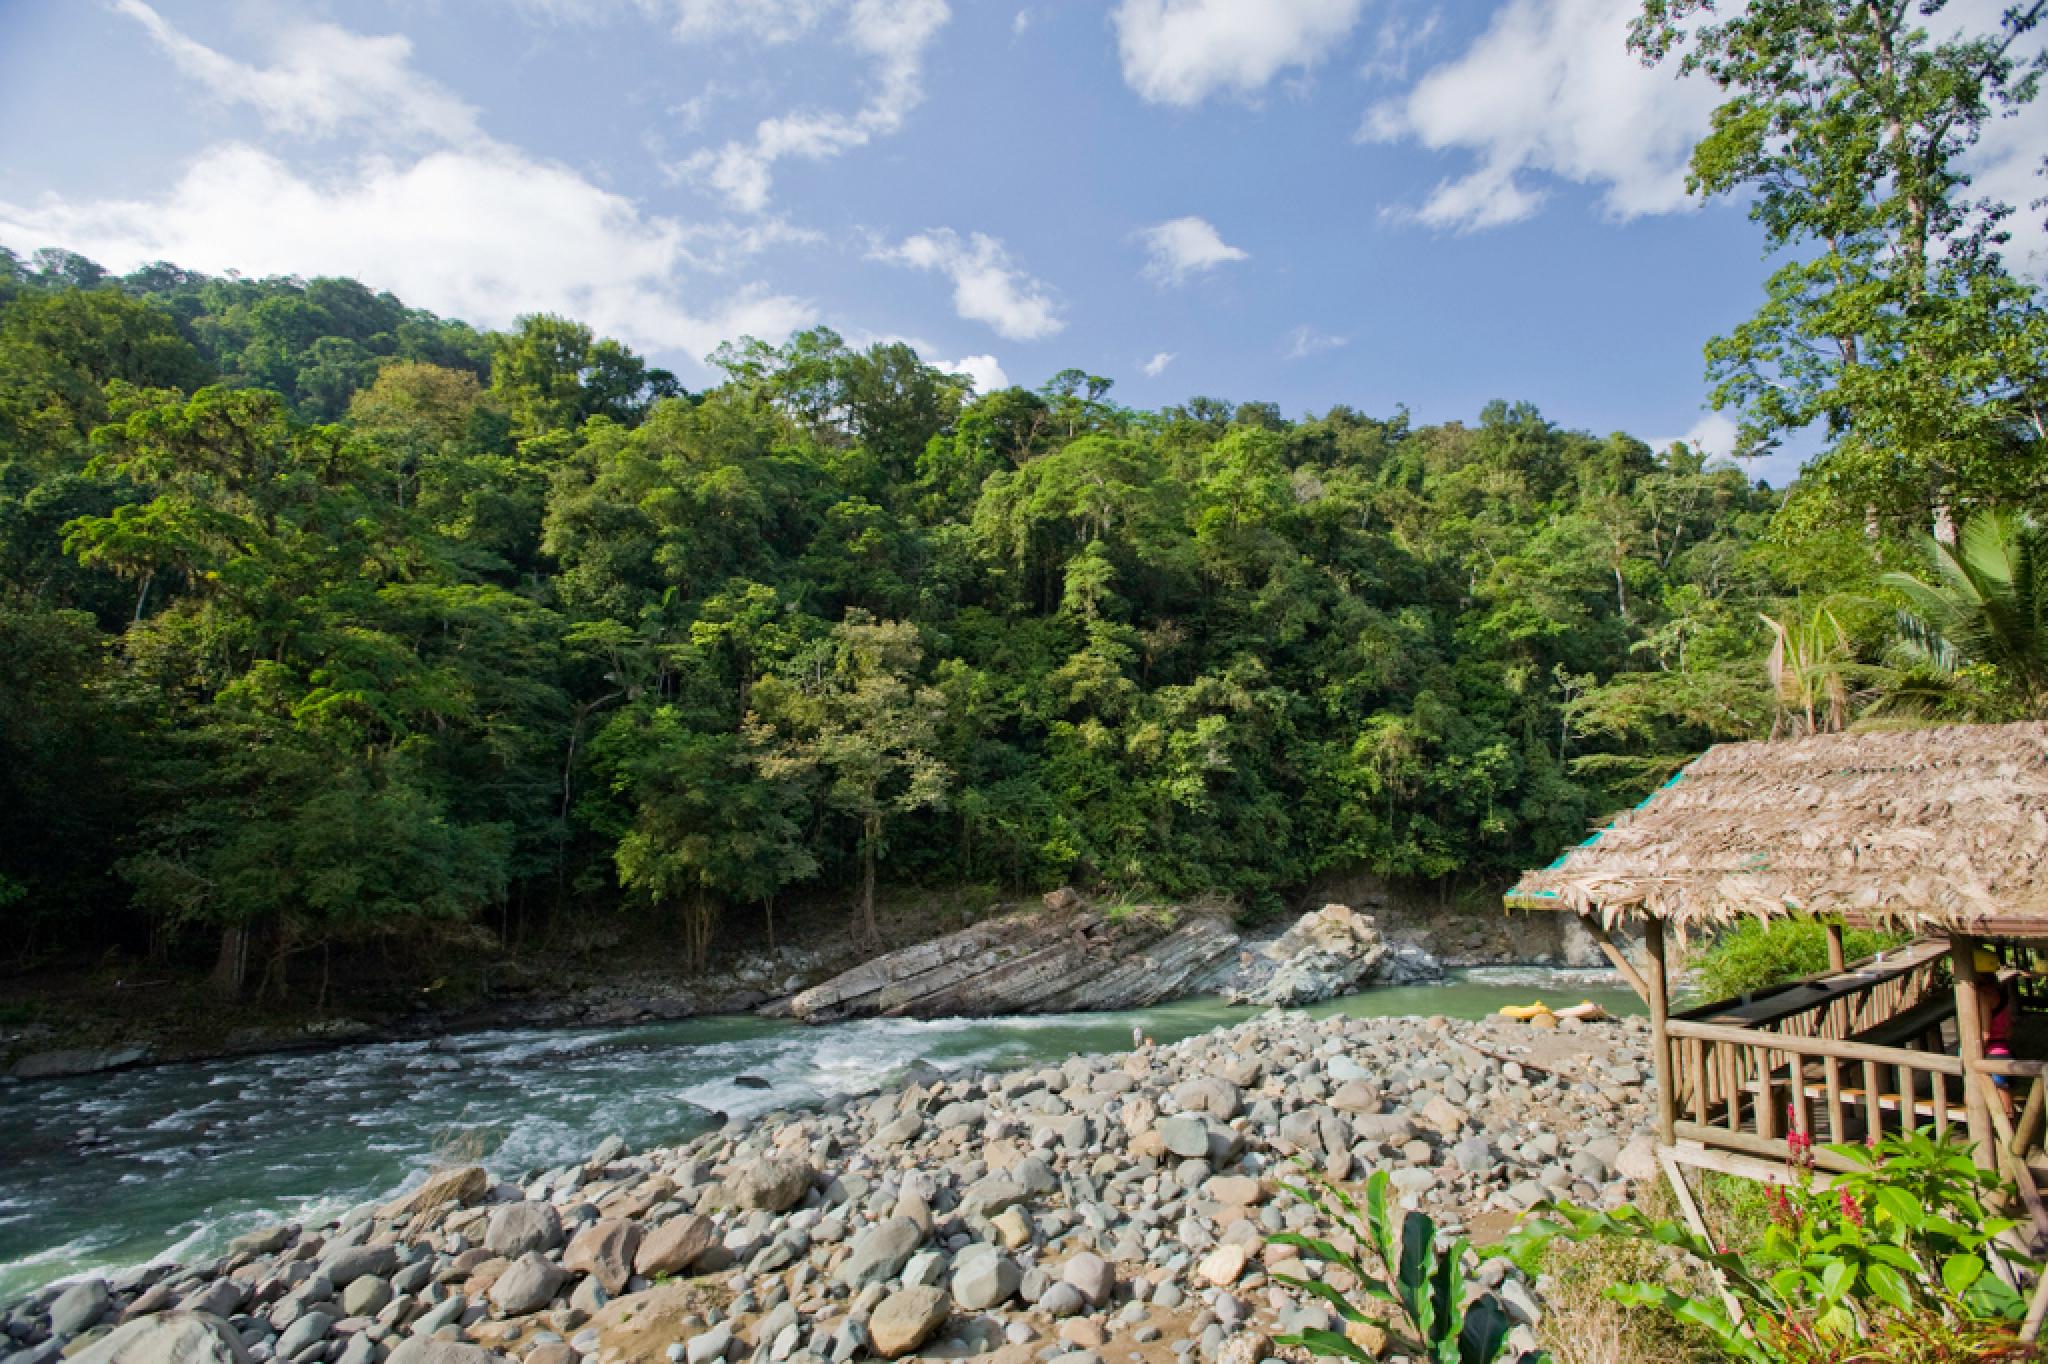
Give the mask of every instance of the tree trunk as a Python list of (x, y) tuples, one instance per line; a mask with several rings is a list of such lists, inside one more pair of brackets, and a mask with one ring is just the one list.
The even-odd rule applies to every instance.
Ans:
[(216, 964), (212, 972), (211, 983), (216, 993), (226, 999), (233, 1000), (239, 998), (246, 982), (249, 931), (245, 925), (232, 925), (223, 929)]
[(881, 940), (875, 909), (875, 896), (877, 849), (881, 827), (880, 816), (870, 815), (865, 822), (862, 850), (863, 868), (863, 883), (861, 907), (861, 928), (862, 946), (870, 949), (879, 948)]
[(269, 1002), (273, 999), (282, 1004), (288, 994), (288, 953), (287, 936), (283, 926), (279, 924), (275, 937), (274, 946), (263, 979), (258, 988), (257, 997), (259, 1003)]

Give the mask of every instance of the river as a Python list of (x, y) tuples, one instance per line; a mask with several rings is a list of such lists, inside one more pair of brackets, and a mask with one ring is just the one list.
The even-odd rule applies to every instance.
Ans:
[[(741, 1016), (590, 1030), (501, 1030), (439, 1039), (166, 1066), (0, 1087), (0, 1303), (56, 1279), (163, 1258), (188, 1260), (216, 1254), (237, 1233), (284, 1220), (313, 1221), (414, 1182), (436, 1158), (480, 1162), (504, 1178), (582, 1158), (613, 1133), (635, 1149), (676, 1143), (718, 1120), (875, 1088), (920, 1059), (945, 1067), (1007, 1067), (1129, 1047), (1134, 1026), (1163, 1044), (1249, 1017), (1253, 1010), (1194, 999), (1138, 1012), (939, 1021), (871, 1020), (814, 1028)], [(1459, 973), (1442, 985), (1373, 990), (1311, 1010), (1373, 1016), (1434, 1013), (1472, 1019), (1540, 996), (1557, 1007), (1589, 997), (1620, 1013), (1641, 1011), (1610, 973), (1496, 968)]]

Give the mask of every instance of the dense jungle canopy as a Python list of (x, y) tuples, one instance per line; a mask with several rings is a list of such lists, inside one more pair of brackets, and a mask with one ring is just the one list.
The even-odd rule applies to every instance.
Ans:
[(74, 254), (0, 257), (0, 888), (20, 952), (150, 950), (204, 962), (224, 943), (238, 980), (245, 956), (482, 919), (501, 928), (562, 915), (673, 915), (700, 958), (721, 915), (729, 924), (804, 886), (841, 892), (868, 934), (874, 883), (1043, 888), (1066, 881), (1173, 897), (1221, 891), (1257, 908), (1333, 869), (1416, 879), (1506, 873), (1545, 858), (1704, 745), (1784, 722), (1784, 669), (1765, 666), (1785, 599), (1868, 591), (1811, 628), (1872, 637), (1890, 619), (1878, 573), (1918, 557), (1916, 517), (1791, 517), (1779, 494), (1687, 448), (1559, 429), (1528, 403), (1493, 402), (1466, 424), (1199, 398), (1154, 413), (1119, 406), (1107, 379), (1067, 370), (1042, 388), (978, 394), (895, 343), (851, 350), (827, 330), (720, 350), (721, 382), (699, 393), (572, 320), (540, 315), (501, 335), (435, 317), (346, 280), (208, 278), (161, 265), (116, 278)]

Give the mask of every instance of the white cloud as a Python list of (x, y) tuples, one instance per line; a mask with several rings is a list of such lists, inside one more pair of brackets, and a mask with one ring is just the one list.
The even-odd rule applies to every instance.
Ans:
[(1677, 78), (1672, 65), (1646, 69), (1626, 48), (1627, 23), (1640, 9), (1639, 0), (1508, 0), (1464, 54), (1428, 72), (1404, 95), (1369, 112), (1360, 131), (1361, 141), (1414, 140), (1433, 150), (1469, 151), (1478, 163), (1466, 175), (1441, 182), (1413, 215), (1433, 227), (1479, 230), (1527, 218), (1542, 204), (1546, 193), (1530, 177), (1548, 175), (1601, 188), (1605, 211), (1621, 219), (1687, 208), (1684, 180), (1687, 160), (1718, 97), (1710, 82)]
[(899, 344), (907, 346), (925, 363), (943, 372), (968, 375), (976, 392), (984, 394), (1010, 386), (1011, 380), (996, 356), (984, 353), (966, 355), (956, 359), (937, 358), (938, 348), (918, 336), (889, 332), (874, 332), (857, 326), (841, 331), (842, 339), (851, 350), (862, 351), (878, 345)]
[(408, 163), (374, 155), (331, 177), (313, 179), (254, 147), (231, 143), (203, 153), (166, 194), (150, 199), (72, 201), (49, 195), (33, 206), (0, 202), (0, 241), (23, 251), (50, 244), (72, 248), (118, 271), (161, 259), (209, 272), (348, 275), (423, 307), (485, 326), (505, 326), (522, 312), (564, 312), (645, 349), (678, 350), (700, 358), (722, 341), (747, 333), (774, 341), (817, 319), (813, 304), (753, 284), (713, 302), (686, 298), (679, 275), (694, 264), (691, 243), (699, 230), (665, 217), (648, 215), (629, 199), (595, 186), (567, 167), (539, 162), (505, 147), (438, 151)]
[(1285, 69), (1313, 67), (1350, 33), (1361, 12), (1363, 0), (1121, 0), (1114, 15), (1125, 82), (1148, 102), (1191, 106), (1222, 90), (1253, 96)]
[(1654, 450), (1661, 451), (1676, 443), (1682, 443), (1693, 447), (1709, 458), (1729, 459), (1734, 456), (1738, 425), (1732, 417), (1717, 411), (1705, 412), (1683, 435), (1661, 437), (1648, 442)]
[(1005, 338), (1026, 342), (1057, 334), (1065, 325), (1049, 287), (1016, 266), (999, 240), (978, 232), (964, 239), (950, 229), (936, 229), (909, 237), (895, 247), (880, 247), (871, 254), (874, 259), (945, 274), (953, 281), (955, 312), (964, 319), (983, 322)]
[(1142, 372), (1149, 378), (1158, 378), (1177, 357), (1177, 353), (1161, 351), (1155, 354), (1141, 365)]
[(1225, 263), (1248, 259), (1248, 253), (1223, 241), (1215, 227), (1200, 217), (1186, 216), (1149, 227), (1136, 234), (1144, 241), (1148, 259), (1144, 274), (1161, 285), (1180, 285), (1193, 275), (1206, 273)]
[(729, 273), (775, 246), (821, 246), (826, 240), (824, 234), (814, 229), (797, 226), (780, 217), (680, 225), (681, 259), (692, 268), (709, 273)]
[(995, 356), (983, 353), (966, 356), (953, 360), (935, 360), (930, 363), (944, 372), (965, 374), (970, 378), (977, 393), (986, 394), (1010, 387), (1011, 380)]
[(1030, 28), (1035, 20), (1032, 10), (1027, 6), (1018, 10), (1015, 15), (1012, 22), (1013, 37), (1022, 37)]
[(674, 35), (684, 41), (718, 40), (739, 36), (770, 45), (791, 41), (813, 31), (835, 7), (835, 0), (672, 0)]
[(1339, 348), (1349, 344), (1349, 338), (1322, 332), (1306, 323), (1293, 329), (1288, 335), (1284, 356), (1290, 360), (1298, 360)]
[(1361, 67), (1360, 74), (1368, 79), (1405, 80), (1415, 57), (1433, 41), (1442, 15), (1431, 13), (1418, 20), (1407, 19), (1398, 14), (1387, 17), (1380, 25), (1375, 40), (1373, 53)]
[(327, 23), (304, 23), (282, 29), (273, 36), (273, 65), (255, 66), (235, 60), (177, 30), (143, 0), (116, 0), (115, 10), (139, 22), (182, 74), (204, 86), (217, 101), (252, 105), (268, 127), (288, 133), (316, 137), (332, 135), (347, 126), (385, 138), (425, 138), (458, 142), (477, 136), (476, 109), (411, 68), (411, 41), (400, 35), (360, 35)]
[(2042, 176), (2043, 149), (2048, 147), (2048, 102), (2038, 99), (2015, 116), (1987, 125), (1979, 144), (1964, 161), (1972, 176), (1972, 193), (2011, 205), (2016, 211), (2002, 224), (2011, 236), (2003, 252), (2011, 267), (2037, 278), (2048, 276), (2048, 223), (2044, 223), (2044, 209), (2032, 205), (2048, 194), (2048, 179)]
[(871, 90), (867, 103), (854, 113), (801, 109), (760, 121), (749, 139), (730, 141), (717, 149), (700, 151), (684, 161), (680, 169), (704, 182), (738, 209), (759, 213), (767, 204), (776, 164), (785, 159), (824, 160), (897, 132), (923, 97), (923, 66), (927, 48), (951, 16), (947, 0), (851, 0), (841, 41), (871, 64)]

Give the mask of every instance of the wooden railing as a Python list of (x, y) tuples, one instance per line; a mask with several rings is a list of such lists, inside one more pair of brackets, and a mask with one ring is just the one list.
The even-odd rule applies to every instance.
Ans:
[(1840, 971), (1819, 974), (1731, 1000), (1724, 1000), (1673, 1013), (1674, 1019), (1771, 1029), (1793, 1035), (1847, 1037), (1870, 1029), (1924, 1002), (1945, 987), (1945, 944), (1924, 940), (1858, 961)]
[[(1756, 1155), (1788, 1159), (1794, 1154), (1787, 1134), (1798, 1133), (1817, 1142), (1863, 1140), (1911, 1127), (1929, 1127), (1942, 1136), (1965, 1120), (1961, 1086), (1966, 1067), (1960, 1058), (1935, 1051), (1876, 1045), (1844, 1039), (1762, 1031), (1674, 1018), (1668, 1024), (1680, 1105), (1674, 1129), (1678, 1137)], [(1851, 1168), (1822, 1151), (1815, 1158), (1825, 1168)]]

